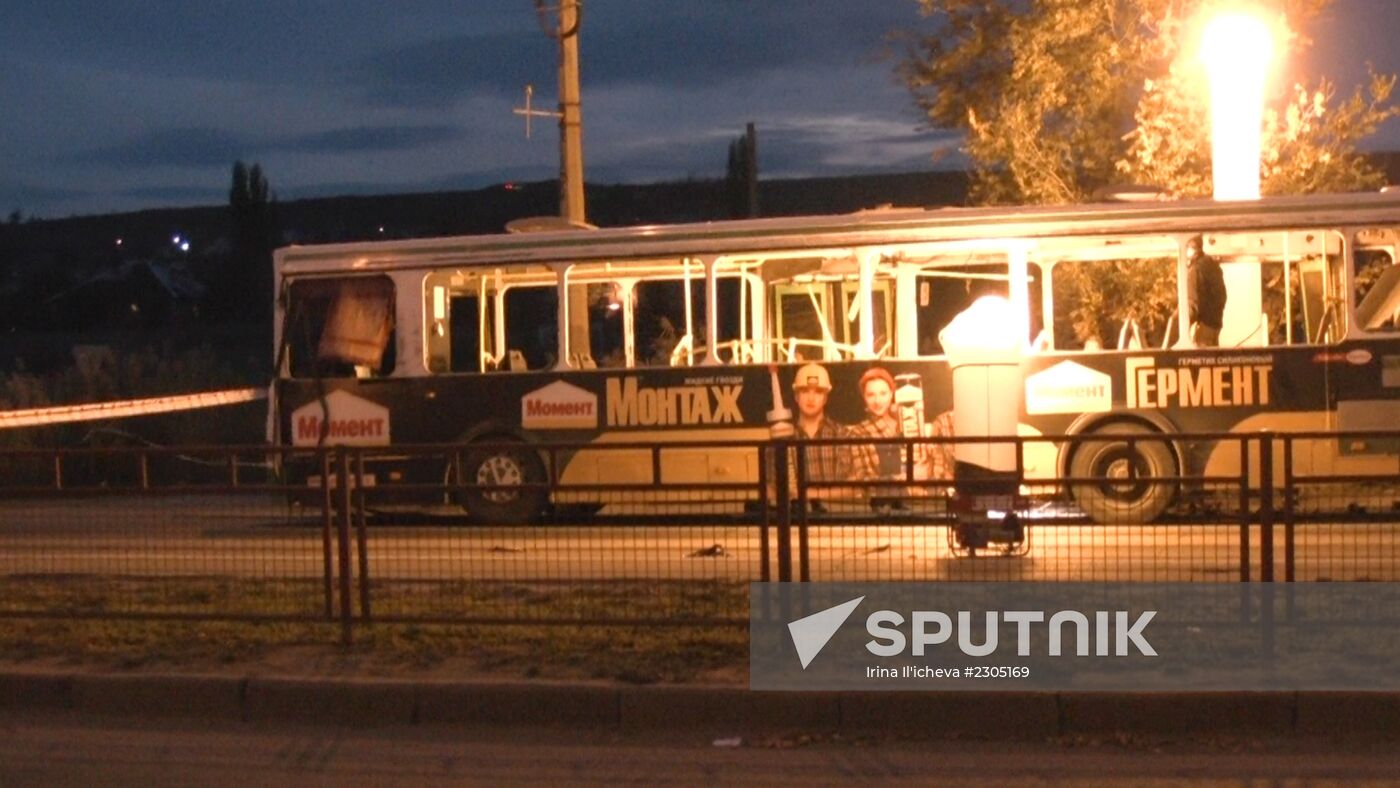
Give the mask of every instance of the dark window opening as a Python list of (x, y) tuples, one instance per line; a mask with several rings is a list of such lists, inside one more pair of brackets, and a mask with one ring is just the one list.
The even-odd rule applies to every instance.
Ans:
[(558, 358), (558, 297), (555, 287), (529, 287), (525, 288), (511, 288), (505, 292), (506, 340), (507, 352), (519, 350), (530, 370), (553, 368)]
[(450, 371), (455, 372), (480, 372), (481, 341), (479, 320), (480, 314), (480, 298), (474, 296), (453, 296), (449, 301), (450, 349)]
[(939, 268), (919, 277), (916, 303), (919, 341), (918, 355), (939, 355), (944, 353), (939, 334), (955, 317), (967, 309), (979, 298), (986, 295), (1009, 296), (1007, 265), (1003, 264), (974, 265)]
[(380, 377), (389, 375), (395, 367), (394, 290), (392, 282), (386, 277), (345, 278), (296, 282), (290, 288), (284, 340), (292, 377)]

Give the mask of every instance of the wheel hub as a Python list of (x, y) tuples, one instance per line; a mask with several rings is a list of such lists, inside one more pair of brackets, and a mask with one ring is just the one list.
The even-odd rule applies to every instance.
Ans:
[(1120, 458), (1111, 462), (1106, 470), (1105, 476), (1111, 479), (1122, 480), (1128, 479), (1130, 475), (1131, 463), (1125, 458)]
[[(524, 483), (524, 472), (519, 462), (511, 455), (494, 455), (481, 463), (476, 474), (476, 484), (485, 487), (517, 486)], [(510, 503), (519, 497), (518, 491), (498, 490), (483, 491), (482, 497), (494, 503)]]
[(1140, 493), (1142, 485), (1136, 477), (1140, 475), (1135, 467), (1134, 458), (1127, 455), (1122, 455), (1110, 459), (1103, 467), (1102, 477), (1106, 480), (1103, 487), (1106, 493), (1118, 498), (1130, 498)]

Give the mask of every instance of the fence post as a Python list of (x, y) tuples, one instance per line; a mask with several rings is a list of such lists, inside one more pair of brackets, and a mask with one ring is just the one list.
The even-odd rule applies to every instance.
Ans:
[(332, 555), (332, 539), (334, 508), (334, 502), (332, 497), (331, 476), (332, 469), (329, 452), (319, 447), (316, 460), (320, 469), (320, 487), (322, 510), (322, 531), (324, 598), (325, 617), (329, 620), (333, 620), (335, 614), (334, 599), (334, 567)]
[(1241, 582), (1249, 582), (1251, 578), (1250, 511), (1250, 481), (1249, 477), (1250, 439), (1247, 435), (1239, 438), (1239, 461), (1240, 469), (1238, 503), (1240, 546), (1240, 558), (1239, 569)]
[(1283, 439), (1283, 510), (1285, 565), (1285, 582), (1295, 582), (1295, 517), (1296, 519), (1293, 459), (1293, 443), (1291, 437), (1284, 435)]
[(791, 497), (789, 473), (789, 457), (788, 453), (790, 442), (786, 440), (775, 440), (775, 483), (778, 512), (777, 517), (778, 582), (792, 582), (791, 522)]
[(350, 530), (352, 495), (350, 481), (350, 456), (348, 451), (342, 449), (336, 453), (337, 500), (338, 504), (337, 520), (340, 606), (342, 642), (345, 646), (353, 643), (352, 624), (351, 566), (350, 549)]
[(760, 578), (762, 582), (771, 582), (769, 523), (769, 508), (768, 455), (770, 448), (765, 444), (759, 444), (757, 448), (758, 456), (758, 516), (760, 563)]
[(358, 567), (358, 578), (361, 618), (367, 622), (371, 619), (370, 594), (370, 584), (367, 535), (366, 529), (367, 509), (363, 449), (355, 449), (355, 464), (354, 485), (352, 491), (354, 504), (353, 513), (355, 518)]
[(799, 562), (799, 578), (802, 583), (810, 582), (808, 535), (808, 527), (810, 507), (808, 498), (807, 475), (805, 456), (805, 451), (800, 448), (795, 452), (798, 511), (798, 540)]
[(1273, 526), (1274, 522), (1273, 499), (1273, 442), (1274, 438), (1272, 433), (1265, 433), (1261, 436), (1260, 449), (1260, 474), (1261, 478), (1259, 519), (1261, 532), (1261, 582), (1273, 582), (1274, 578)]

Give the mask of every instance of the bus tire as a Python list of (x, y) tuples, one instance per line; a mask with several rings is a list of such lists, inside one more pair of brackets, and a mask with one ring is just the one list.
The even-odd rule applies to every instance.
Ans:
[(1071, 492), (1076, 503), (1094, 521), (1101, 524), (1143, 524), (1152, 522), (1167, 509), (1175, 495), (1177, 485), (1173, 482), (1132, 481), (1128, 479), (1130, 469), (1140, 478), (1176, 476), (1177, 471), (1173, 452), (1164, 439), (1142, 440), (1130, 443), (1120, 438), (1124, 436), (1152, 436), (1160, 433), (1142, 425), (1121, 422), (1108, 424), (1094, 430), (1090, 435), (1103, 438), (1081, 440), (1075, 448), (1069, 464), (1069, 475), (1074, 478), (1124, 479), (1120, 481), (1071, 482)]
[(492, 436), (482, 440), (483, 446), (470, 448), (463, 458), (463, 487), (458, 497), (459, 503), (466, 508), (468, 519), (479, 524), (522, 524), (538, 521), (548, 495), (543, 488), (512, 490), (483, 490), (482, 486), (538, 485), (546, 482), (544, 467), (535, 453), (514, 439)]

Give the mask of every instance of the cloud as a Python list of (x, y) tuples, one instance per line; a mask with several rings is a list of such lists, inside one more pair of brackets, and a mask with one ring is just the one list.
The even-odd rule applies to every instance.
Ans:
[(19, 182), (0, 183), (0, 207), (7, 213), (11, 210), (36, 203), (59, 202), (84, 199), (92, 196), (93, 192), (84, 189), (40, 186)]
[(363, 83), (371, 97), (385, 103), (399, 105), (442, 104), (467, 94), (484, 93), (501, 96), (519, 94), (528, 82), (554, 83), (553, 43), (540, 33), (497, 33), (493, 34), (461, 34), (403, 46), (366, 57), (351, 64), (348, 71), (354, 81)]
[[(344, 61), (346, 52), (363, 52), (387, 40), (421, 38), (505, 13), (528, 23), (528, 4), (522, 9), (463, 8), (456, 2), (383, 3), (370, 0), (340, 0), (332, 3), (290, 2), (286, 0), (241, 0), (237, 2), (155, 2), (115, 3), (108, 0), (9, 0), (0, 6), (0, 49), (49, 65), (57, 63), (134, 76), (173, 78), (225, 79), (230, 75), (265, 84), (308, 84), (324, 79), (333, 64)], [(496, 5), (482, 2), (472, 6)]]
[[(0, 7), (0, 49), (28, 60), (63, 63), (108, 72), (165, 77), (223, 79), (232, 74), (255, 83), (310, 85), (337, 82), (368, 87), (373, 94), (403, 102), (440, 101), (476, 91), (515, 95), (526, 82), (553, 85), (556, 65), (555, 44), (540, 27), (554, 23), (539, 18), (529, 2), (422, 2), (394, 4), (355, 0), (332, 3), (288, 3), (283, 0), (248, 0), (238, 3), (113, 3), (94, 0), (12, 0)], [(806, 0), (780, 3), (739, 0), (593, 0), (583, 3), (581, 47), (585, 85), (604, 86), (632, 80), (692, 86), (726, 80), (733, 74), (792, 64), (849, 64), (866, 58), (890, 30), (921, 26), (916, 4), (908, 0), (854, 3), (849, 0)]]
[[(759, 127), (758, 156), (761, 179), (876, 173), (906, 172), (958, 168), (966, 163), (957, 152), (962, 138), (954, 133), (924, 131), (909, 123), (837, 115), (806, 117)], [(739, 136), (735, 129), (686, 131), (642, 142), (589, 160), (586, 175), (590, 183), (640, 183), (690, 178), (710, 179), (723, 177), (728, 141)], [(949, 157), (935, 160), (936, 151), (949, 151)]]
[(962, 137), (956, 132), (923, 130), (911, 123), (859, 116), (832, 115), (791, 119), (765, 130), (759, 156), (761, 170), (776, 176), (790, 177), (821, 174), (910, 171), (930, 168), (935, 151), (956, 151)]
[(245, 141), (228, 132), (211, 128), (170, 128), (146, 132), (130, 140), (77, 154), (74, 158), (76, 162), (124, 167), (158, 165), (193, 166), (222, 165), (247, 156), (249, 150)]
[[(853, 4), (839, 0), (810, 0), (801, 4), (755, 3), (738, 0), (707, 0), (703, 3), (666, 3), (653, 0), (618, 0), (586, 7), (580, 37), (581, 78), (583, 91), (638, 84), (681, 90), (715, 86), (770, 70), (850, 68), (873, 61), (887, 33), (918, 22), (912, 4)], [(372, 98), (393, 104), (415, 105), (444, 103), (475, 93), (517, 97), (527, 83), (536, 84), (543, 96), (554, 96), (557, 55), (556, 43), (539, 29), (457, 33), (389, 48), (351, 63), (346, 73), (365, 84)]]
[(228, 199), (228, 190), (202, 187), (164, 186), (141, 186), (116, 191), (115, 196), (146, 202), (153, 201), (177, 202), (184, 204), (208, 202), (222, 202)]
[(266, 143), (259, 149), (281, 152), (324, 152), (339, 153), (348, 152), (409, 150), (453, 139), (461, 133), (456, 127), (445, 125), (425, 126), (383, 126), (333, 129)]
[[(542, 107), (556, 100), (557, 45), (541, 30), (530, 2), (462, 4), (454, 0), (391, 4), (352, 0), (331, 4), (289, 4), (273, 0), (250, 0), (240, 5), (137, 4), (129, 9), (82, 0), (63, 3), (17, 0), (0, 11), (0, 103), (20, 110), (0, 117), (0, 169), (13, 181), (72, 187), (69, 194), (23, 200), (27, 211), (58, 205), (93, 209), (221, 199), (228, 166), (236, 159), (261, 162), (281, 197), (450, 189), (557, 177), (557, 145), (553, 122), (537, 121), (534, 140), (523, 139), (522, 119), (511, 114), (530, 82)], [(937, 139), (915, 132), (921, 120), (891, 74), (891, 63), (874, 59), (891, 30), (920, 26), (916, 3), (821, 0), (781, 3), (727, 0), (585, 0), (581, 48), (587, 180), (597, 184), (723, 177), (727, 144), (749, 120), (758, 123), (763, 177), (926, 168)]]
[(87, 151), (72, 157), (76, 162), (121, 167), (180, 166), (226, 166), (237, 160), (254, 158), (259, 155), (275, 153), (341, 153), (380, 152), (410, 150), (451, 139), (459, 133), (455, 127), (444, 125), (421, 126), (374, 126), (332, 129), (324, 131), (278, 137), (258, 137), (239, 135), (213, 128), (181, 128), (149, 131), (124, 142)]

